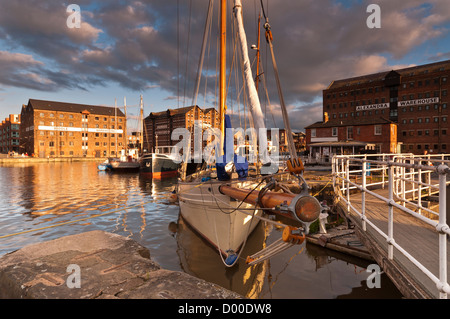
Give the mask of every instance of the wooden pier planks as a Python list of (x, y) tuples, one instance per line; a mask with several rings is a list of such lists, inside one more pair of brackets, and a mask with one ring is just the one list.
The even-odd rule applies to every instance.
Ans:
[[(387, 273), (396, 284), (400, 291), (408, 298), (438, 298), (439, 294), (435, 284), (419, 269), (407, 258), (394, 248), (394, 258), (393, 262), (389, 261), (387, 257), (387, 240), (372, 228), (367, 225), (367, 232), (361, 231), (361, 218), (352, 212), (347, 216), (358, 226), (360, 235), (376, 260)], [(431, 226), (407, 213), (400, 210), (394, 207), (394, 225), (393, 229), (395, 241), (434, 274), (438, 278), (439, 270), (438, 271), (439, 250), (438, 234)], [(366, 193), (366, 215), (370, 221), (387, 234), (388, 224), (388, 205), (377, 198)], [(350, 196), (350, 203), (361, 212), (362, 206), (361, 192), (357, 192)], [(375, 192), (388, 199), (388, 193), (387, 189), (380, 189)], [(347, 212), (347, 205), (341, 200), (339, 204), (340, 209)], [(450, 265), (450, 259), (447, 255), (448, 265)], [(388, 267), (392, 269), (385, 269)], [(394, 276), (398, 278), (392, 278)]]

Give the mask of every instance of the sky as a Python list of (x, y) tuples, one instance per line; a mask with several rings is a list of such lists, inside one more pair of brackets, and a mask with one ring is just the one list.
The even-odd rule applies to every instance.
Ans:
[[(0, 120), (12, 113), (20, 113), (22, 104), (27, 104), (29, 99), (39, 99), (96, 105), (103, 105), (123, 107), (125, 98), (131, 127), (136, 120), (139, 110), (139, 98), (143, 95), (145, 116), (152, 112), (192, 105), (193, 95), (209, 0), (147, 0), (135, 1), (113, 0), (71, 0), (74, 2), (31, 0), (0, 0)], [(448, 0), (263, 0), (264, 9), (272, 30), (274, 50), (283, 93), (292, 129), (302, 131), (304, 127), (322, 119), (322, 91), (334, 80), (450, 59), (450, 4)], [(214, 107), (216, 87), (217, 22), (218, 0), (215, 0), (210, 37), (206, 52), (197, 104), (201, 107)], [(269, 50), (265, 40), (263, 28), (261, 35), (261, 65), (266, 82), (268, 100), (262, 83), (259, 92), (268, 127), (283, 127), (281, 113)], [(243, 0), (244, 19), (249, 47), (257, 42), (257, 29), (258, 15), (261, 11), (260, 0)], [(237, 114), (244, 111), (244, 105), (238, 103), (237, 96), (243, 102), (242, 77), (235, 72), (227, 75), (227, 80), (238, 79), (238, 84), (230, 85), (227, 105), (230, 112)], [(380, 9), (380, 28), (369, 28), (366, 21), (374, 11), (366, 12), (369, 4), (377, 4)], [(67, 7), (73, 3), (80, 7), (80, 28), (70, 27), (66, 21), (75, 22), (73, 12), (67, 12)], [(232, 1), (229, 1), (228, 28), (230, 37), (234, 30), (231, 11)], [(234, 42), (230, 38), (228, 56), (231, 61)], [(250, 59), (254, 60), (256, 50), (249, 50)]]

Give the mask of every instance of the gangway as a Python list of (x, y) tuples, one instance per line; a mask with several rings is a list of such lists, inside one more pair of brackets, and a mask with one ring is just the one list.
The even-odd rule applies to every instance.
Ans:
[[(367, 247), (378, 264), (394, 283), (406, 298), (436, 298), (447, 299), (450, 292), (448, 277), (450, 260), (447, 249), (450, 231), (447, 221), (450, 216), (449, 210), (450, 188), (450, 154), (431, 155), (395, 154), (370, 154), (365, 155), (338, 155), (333, 157), (332, 162), (333, 183), (335, 192), (336, 207), (355, 225), (355, 229), (361, 240)], [(435, 201), (435, 205), (425, 205)]]

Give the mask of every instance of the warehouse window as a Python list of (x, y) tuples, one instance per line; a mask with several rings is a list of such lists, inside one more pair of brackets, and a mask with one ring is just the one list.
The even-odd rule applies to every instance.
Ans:
[(374, 130), (374, 134), (377, 135), (381, 135), (382, 133), (382, 126), (380, 125), (375, 125)]
[(331, 136), (337, 136), (337, 127), (333, 127), (331, 130)]
[(353, 127), (347, 127), (347, 139), (349, 140), (353, 139)]

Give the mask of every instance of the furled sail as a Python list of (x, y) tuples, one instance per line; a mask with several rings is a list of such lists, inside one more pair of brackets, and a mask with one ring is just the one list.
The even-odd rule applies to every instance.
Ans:
[[(246, 37), (243, 21), (242, 12), (241, 0), (234, 0), (234, 10), (237, 23), (240, 46), (240, 50), (242, 55), (246, 87), (249, 97), (249, 106), (251, 113), (255, 130), (259, 137), (259, 153), (260, 159), (263, 165), (271, 164), (271, 160), (269, 156), (266, 130), (264, 122), (264, 118), (252, 73), (251, 66), (248, 54), (247, 38)], [(261, 131), (265, 133), (260, 134)]]

